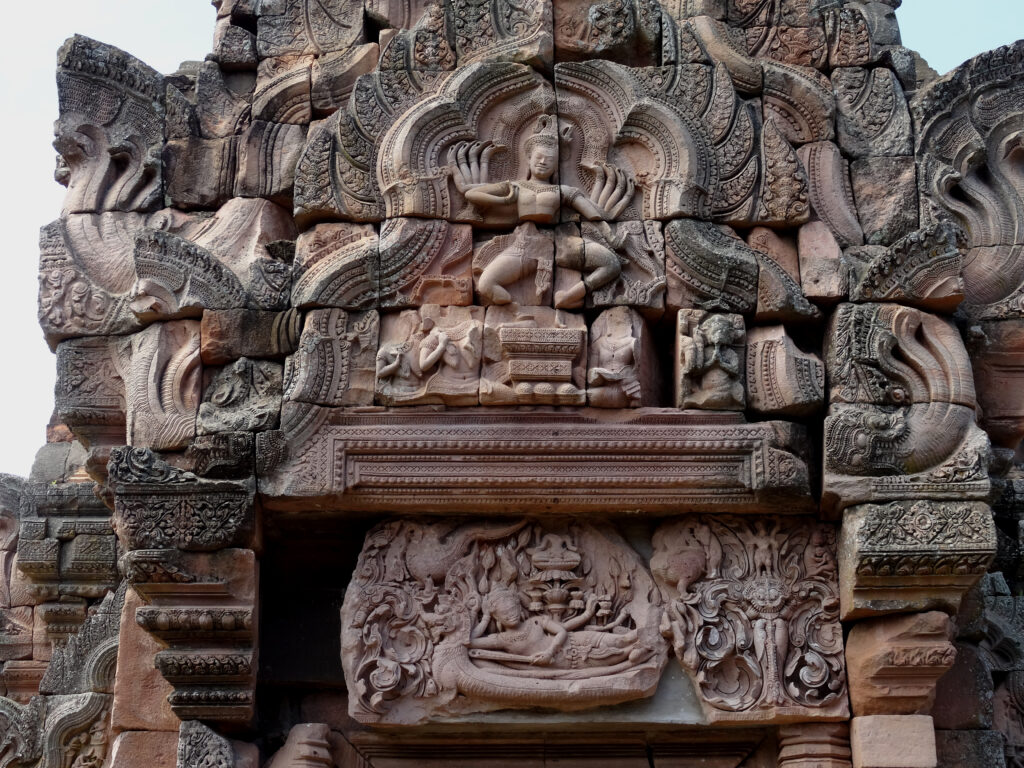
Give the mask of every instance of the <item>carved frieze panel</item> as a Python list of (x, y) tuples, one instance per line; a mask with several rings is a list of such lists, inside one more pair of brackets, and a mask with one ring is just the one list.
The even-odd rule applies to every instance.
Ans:
[(488, 306), (483, 333), (483, 364), (480, 376), (480, 404), (485, 405), (541, 404), (568, 405), (584, 405), (586, 397), (587, 329), (583, 316), (545, 307), (519, 307), (515, 305)]
[(859, 505), (845, 511), (841, 537), (840, 556), (843, 619), (886, 613), (938, 609), (956, 613), (961, 597), (986, 571), (995, 553), (995, 529), (990, 508), (985, 503), (969, 502), (900, 501), (881, 505)]
[(839, 620), (839, 587), (833, 527), (798, 518), (751, 518), (692, 516), (663, 524), (655, 534), (651, 568), (666, 601), (666, 618), (677, 656), (695, 683), (710, 721), (783, 722), (799, 719), (841, 719), (848, 716), (842, 630)]
[(507, 708), (583, 709), (641, 698), (653, 693), (666, 660), (660, 629), (661, 596), (636, 553), (609, 527), (570, 523), (495, 520), (485, 523), (392, 521), (383, 523), (368, 534), (342, 609), (342, 659), (351, 696), (349, 713), (361, 722), (414, 723), (447, 715)]
[(810, 506), (808, 469), (801, 456), (807, 438), (801, 428), (786, 422), (745, 423), (740, 415), (721, 412), (686, 413), (656, 409), (531, 412), (496, 410), (475, 414), (472, 422), (456, 418), (460, 412), (434, 413), (398, 407), (381, 416), (285, 403), (282, 413), (288, 457), (270, 472), (262, 474), (259, 481), (265, 504), (307, 510), (311, 501), (330, 503), (334, 508), (410, 512), (491, 514), (503, 512), (602, 512), (623, 509), (669, 514), (684, 505), (711, 505), (720, 510), (799, 513)]
[(376, 356), (376, 402), (386, 405), (409, 405), (438, 403), (457, 406), (476, 405), (479, 399), (484, 312), (483, 307), (445, 307), (427, 305), (417, 309), (405, 310), (397, 314), (388, 314), (381, 318), (379, 347)]

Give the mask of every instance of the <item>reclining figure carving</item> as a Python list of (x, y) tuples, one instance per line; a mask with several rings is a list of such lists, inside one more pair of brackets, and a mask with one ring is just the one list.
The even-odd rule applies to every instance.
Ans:
[(544, 707), (568, 710), (618, 703), (652, 694), (666, 660), (665, 643), (659, 633), (661, 607), (657, 589), (635, 553), (612, 529), (573, 523), (545, 525), (524, 521), (463, 524), (392, 521), (381, 524), (368, 535), (342, 610), (342, 659), (351, 695), (350, 715), (363, 722), (416, 723), (440, 715), (508, 708)]

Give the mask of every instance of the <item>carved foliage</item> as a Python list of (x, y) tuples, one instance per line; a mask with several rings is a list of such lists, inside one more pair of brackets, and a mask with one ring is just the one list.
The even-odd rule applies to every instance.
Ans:
[(833, 528), (792, 518), (757, 519), (694, 516), (664, 525), (655, 533), (652, 569), (665, 598), (667, 620), (678, 657), (696, 682), (710, 719), (758, 721), (796, 714), (810, 718), (846, 715), (846, 684)]
[(541, 707), (569, 710), (630, 700), (652, 694), (665, 661), (659, 629), (660, 596), (634, 551), (610, 528), (579, 524), (547, 525), (525, 521), (464, 524), (386, 521), (369, 533), (343, 607), (342, 657), (350, 695), (350, 714), (361, 721), (413, 723), (438, 715), (506, 708)]

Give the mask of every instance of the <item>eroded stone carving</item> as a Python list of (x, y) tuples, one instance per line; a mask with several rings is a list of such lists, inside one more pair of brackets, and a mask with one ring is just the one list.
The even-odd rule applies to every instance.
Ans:
[(483, 334), (483, 364), (480, 376), (480, 404), (485, 405), (538, 404), (583, 405), (586, 395), (587, 327), (581, 316), (545, 307), (520, 307), (506, 305), (488, 307)]
[(679, 311), (677, 322), (675, 382), (677, 407), (711, 410), (743, 410), (745, 406), (745, 332), (743, 320), (741, 316), (683, 309)]
[(902, 499), (907, 497), (982, 499), (988, 484), (987, 465), (990, 450), (987, 439), (974, 422), (975, 394), (968, 355), (955, 328), (949, 322), (913, 309), (891, 305), (850, 305), (842, 305), (833, 317), (826, 350), (831, 406), (825, 425), (826, 457), (825, 491), (826, 505)]
[(833, 528), (794, 518), (757, 519), (693, 516), (663, 525), (655, 534), (651, 568), (666, 600), (665, 630), (672, 638), (677, 656), (695, 681), (710, 721), (772, 721), (797, 715), (807, 719), (843, 717), (847, 714), (845, 665), (839, 611), (839, 592)]
[(639, 407), (656, 403), (659, 383), (656, 358), (650, 331), (639, 313), (627, 307), (617, 307), (604, 311), (595, 321), (591, 329), (587, 376), (587, 401), (590, 406), (608, 408)]
[(478, 403), (480, 383), (479, 375), (482, 346), (484, 310), (480, 307), (442, 307), (427, 304), (418, 310), (406, 310), (396, 315), (387, 315), (382, 318), (380, 332), (380, 345), (376, 355), (376, 400), (382, 404), (399, 405), (438, 403), (453, 405), (474, 405)]
[(114, 211), (149, 211), (159, 206), (161, 199), (162, 169), (161, 158), (164, 130), (164, 78), (139, 60), (118, 49), (82, 36), (76, 36), (65, 42), (58, 54), (58, 89), (60, 116), (55, 126), (55, 146), (60, 155), (56, 179), (69, 188), (64, 205), (64, 214)]
[(275, 362), (242, 358), (212, 374), (205, 389), (202, 402), (199, 407), (196, 426), (197, 434), (275, 429), (278, 425), (282, 393), (282, 366)]
[(375, 362), (378, 348), (379, 318), (376, 312), (352, 313), (338, 309), (310, 310), (306, 315), (304, 327), (295, 353), (286, 360), (284, 376), (284, 399), (327, 406), (372, 405), (375, 383)]
[(747, 406), (754, 412), (773, 415), (807, 415), (818, 411), (824, 403), (825, 368), (820, 358), (815, 355), (801, 351), (786, 332), (783, 326), (760, 327), (749, 328), (746, 337), (746, 386)]
[(343, 608), (342, 660), (352, 696), (349, 714), (363, 722), (412, 723), (444, 715), (503, 708), (543, 707), (570, 710), (626, 701), (650, 695), (665, 663), (664, 644), (658, 630), (662, 606), (658, 591), (633, 550), (610, 528), (579, 524), (540, 524), (527, 521), (459, 524), (391, 521), (380, 525), (368, 535)]

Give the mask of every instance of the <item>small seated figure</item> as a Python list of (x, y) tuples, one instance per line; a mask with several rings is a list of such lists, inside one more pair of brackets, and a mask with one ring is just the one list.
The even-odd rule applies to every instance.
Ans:
[(640, 354), (640, 340), (634, 336), (629, 308), (619, 307), (603, 313), (594, 324), (592, 331), (596, 336), (591, 343), (590, 354), (591, 366), (588, 370), (588, 402), (592, 407), (613, 408), (639, 407), (642, 403), (642, 387), (637, 370)]

